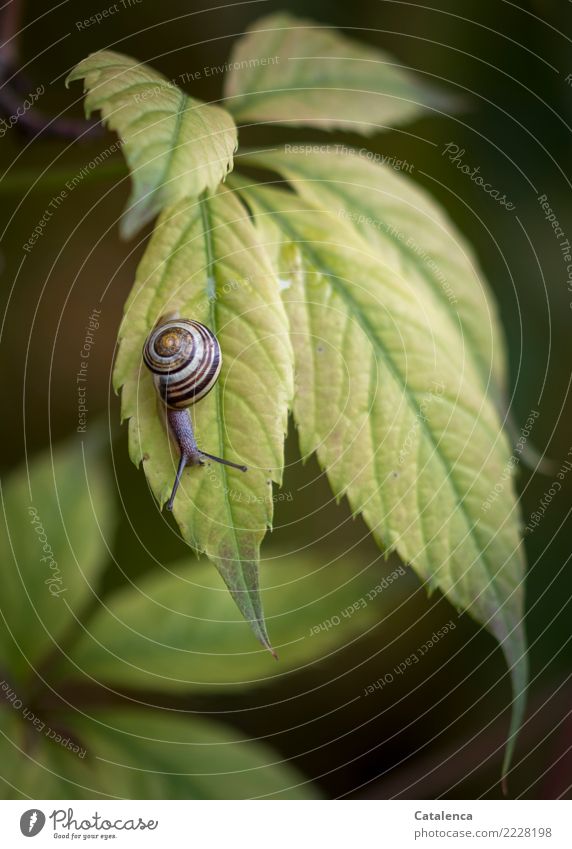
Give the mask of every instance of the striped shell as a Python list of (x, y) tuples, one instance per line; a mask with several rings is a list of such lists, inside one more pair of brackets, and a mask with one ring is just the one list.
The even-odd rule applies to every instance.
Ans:
[(190, 406), (205, 396), (213, 387), (219, 375), (222, 363), (222, 357), (219, 344), (213, 333), (204, 325), (196, 321), (179, 318), (163, 321), (155, 326), (149, 335), (143, 349), (143, 360), (154, 376), (155, 386), (165, 404), (170, 408), (179, 409)]

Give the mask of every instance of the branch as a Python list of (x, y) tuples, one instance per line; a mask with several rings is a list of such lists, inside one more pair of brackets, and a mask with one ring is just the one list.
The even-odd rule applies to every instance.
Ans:
[(14, 120), (13, 127), (23, 135), (34, 138), (41, 134), (48, 137), (70, 140), (83, 140), (102, 135), (102, 129), (99, 122), (80, 119), (54, 119), (33, 108), (24, 109), (23, 88), (23, 81), (19, 66), (18, 36), (20, 31), (22, 18), (22, 0), (11, 0), (0, 12), (0, 116), (6, 121)]

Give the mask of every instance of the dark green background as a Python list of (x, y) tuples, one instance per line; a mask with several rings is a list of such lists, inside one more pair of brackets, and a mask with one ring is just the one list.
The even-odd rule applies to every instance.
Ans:
[[(572, 296), (555, 236), (542, 215), (536, 195), (545, 194), (572, 240), (570, 173), (572, 90), (564, 78), (572, 71), (571, 4), (555, 0), (522, 3), (433, 1), (433, 9), (402, 2), (304, 2), (288, 3), (287, 10), (352, 30), (354, 36), (392, 52), (399, 61), (463, 96), (467, 109), (455, 117), (428, 117), (404, 129), (369, 139), (370, 149), (414, 163), (412, 179), (431, 190), (475, 247), (498, 301), (509, 350), (511, 409), (519, 429), (533, 408), (541, 412), (532, 441), (559, 465), (572, 445), (569, 393), (572, 327)], [(54, 194), (113, 138), (108, 137), (82, 145), (38, 139), (31, 143), (11, 132), (0, 143), (2, 327), (2, 465), (8, 470), (49, 443), (73, 434), (77, 423), (75, 377), (88, 314), (95, 305), (103, 311), (89, 373), (89, 422), (102, 416), (118, 434), (112, 448), (123, 517), (117, 539), (120, 567), (129, 575), (150, 567), (152, 559), (143, 546), (166, 561), (182, 555), (174, 527), (158, 514), (142, 473), (131, 467), (110, 380), (117, 328), (143, 245), (120, 243), (115, 222), (127, 197), (128, 181), (119, 157), (70, 194), (21, 268), (23, 244)], [(326, 795), (437, 797), (498, 796), (500, 749), (507, 729), (509, 689), (502, 656), (490, 637), (464, 616), (457, 630), (387, 692), (351, 701), (365, 686), (398, 663), (456, 613), (443, 600), (428, 599), (412, 574), (394, 594), (400, 612), (331, 663), (318, 664), (277, 687), (207, 702), (175, 702), (211, 712), (256, 736), (271, 735), (268, 741), (320, 783)], [(63, 78), (72, 65), (92, 51), (108, 46), (151, 63), (171, 78), (225, 62), (234, 39), (258, 16), (287, 7), (273, 2), (241, 3), (200, 12), (182, 0), (144, 1), (80, 32), (75, 23), (112, 3), (33, 3), (33, 14), (49, 13), (22, 33), (21, 52), (31, 85), (46, 84), (42, 110), (81, 115), (80, 86), (65, 91)], [(527, 543), (529, 563), (527, 628), (531, 647), (532, 682), (527, 723), (519, 742), (511, 792), (537, 798), (566, 794), (572, 781), (570, 668), (570, 536), (571, 474)], [(358, 542), (355, 558), (379, 557), (361, 521), (351, 521), (346, 503), (336, 506), (315, 462), (299, 463), (295, 433), (289, 435), (285, 489), (295, 494), (292, 502), (278, 502), (272, 546), (311, 545), (325, 560)], [(517, 205), (516, 214), (507, 212), (440, 155), (449, 140), (465, 149), (465, 162), (476, 166)], [(517, 477), (525, 522), (555, 477), (532, 473), (520, 464)], [(320, 138), (319, 132), (259, 127), (240, 134), (243, 144)], [(221, 98), (221, 76), (198, 80), (186, 89), (205, 101)], [(363, 144), (361, 137), (331, 136), (329, 140)], [(26, 190), (45, 166), (47, 174), (31, 192)]]

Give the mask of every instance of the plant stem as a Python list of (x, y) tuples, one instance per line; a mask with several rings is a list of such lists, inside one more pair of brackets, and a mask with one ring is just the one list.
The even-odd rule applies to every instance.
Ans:
[(52, 137), (70, 140), (82, 140), (103, 134), (99, 121), (89, 121), (81, 119), (53, 118), (44, 115), (33, 107), (28, 109), (23, 108), (20, 115), (18, 111), (23, 105), (21, 86), (18, 79), (19, 50), (18, 40), (22, 19), (22, 0), (11, 0), (0, 12), (0, 115), (9, 120), (18, 117), (14, 124), (14, 129), (25, 135), (35, 137), (41, 134), (45, 137)]

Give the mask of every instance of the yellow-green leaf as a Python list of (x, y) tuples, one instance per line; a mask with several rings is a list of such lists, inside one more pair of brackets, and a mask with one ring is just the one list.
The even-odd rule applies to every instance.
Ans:
[(133, 181), (132, 192), (121, 225), (122, 235), (130, 237), (168, 205), (187, 197), (197, 196), (205, 190), (214, 191), (232, 167), (233, 153), (237, 145), (236, 127), (231, 117), (225, 110), (191, 98), (162, 75), (132, 58), (109, 50), (103, 50), (89, 56), (77, 65), (68, 78), (68, 83), (83, 78), (86, 92), (85, 107), (88, 117), (94, 110), (100, 110), (105, 123), (119, 134)]
[(338, 152), (313, 152), (300, 144), (300, 151), (263, 151), (241, 156), (241, 162), (254, 164), (277, 172), (287, 179), (301, 196), (313, 204), (331, 211), (361, 234), (385, 266), (415, 289), (421, 307), (426, 302), (429, 310), (439, 309), (448, 317), (453, 334), (460, 329), (465, 337), (465, 356), (473, 360), (481, 373), (483, 386), (499, 402), (505, 386), (505, 358), (496, 305), (491, 299), (486, 282), (471, 248), (438, 204), (411, 179), (388, 165), (375, 162), (361, 151), (346, 146)]
[(120, 347), (114, 376), (115, 386), (122, 389), (122, 416), (129, 419), (130, 454), (135, 464), (142, 462), (150, 485), (160, 505), (165, 503), (173, 483), (178, 458), (174, 444), (169, 439), (150, 373), (144, 367), (140, 352), (147, 335), (162, 314), (173, 312), (203, 322), (217, 335), (223, 355), (223, 369), (214, 390), (191, 409), (199, 448), (224, 459), (248, 465), (246, 473), (216, 463), (186, 469), (173, 509), (184, 539), (197, 550), (205, 553), (216, 565), (239, 606), (261, 640), (268, 644), (259, 598), (257, 572), (260, 544), (273, 517), (273, 481), (280, 484), (283, 465), (283, 446), (289, 402), (292, 396), (293, 350), (289, 339), (287, 318), (274, 274), (244, 206), (230, 193), (222, 190), (211, 197), (182, 202), (163, 212), (139, 269), (120, 331)]
[(420, 81), (387, 53), (346, 37), (331, 27), (280, 13), (256, 21), (234, 48), (229, 62), (230, 70), (225, 79), (226, 106), (239, 122), (268, 122), (318, 127), (327, 130), (338, 128), (369, 135), (391, 126), (405, 123), (418, 117), (425, 109), (450, 110), (457, 107), (456, 100), (430, 85)]
[[(292, 327), (296, 361), (296, 392), (294, 410), (304, 454), (315, 450), (337, 496), (346, 495), (354, 511), (362, 515), (383, 548), (396, 551), (411, 564), (429, 588), (439, 587), (456, 607), (467, 611), (494, 634), (501, 645), (510, 669), (514, 696), (512, 722), (505, 769), (523, 716), (527, 678), (526, 644), (523, 624), (524, 556), (519, 531), (519, 513), (512, 484), (504, 478), (512, 454), (492, 401), (486, 396), (479, 371), (465, 349), (466, 341), (437, 304), (419, 296), (418, 281), (396, 273), (357, 231), (333, 213), (315, 207), (284, 190), (250, 185), (236, 179), (258, 221), (272, 220), (273, 228), (263, 227), (267, 239), (281, 239), (276, 258)], [(496, 490), (497, 494), (492, 510), (488, 498)]]

